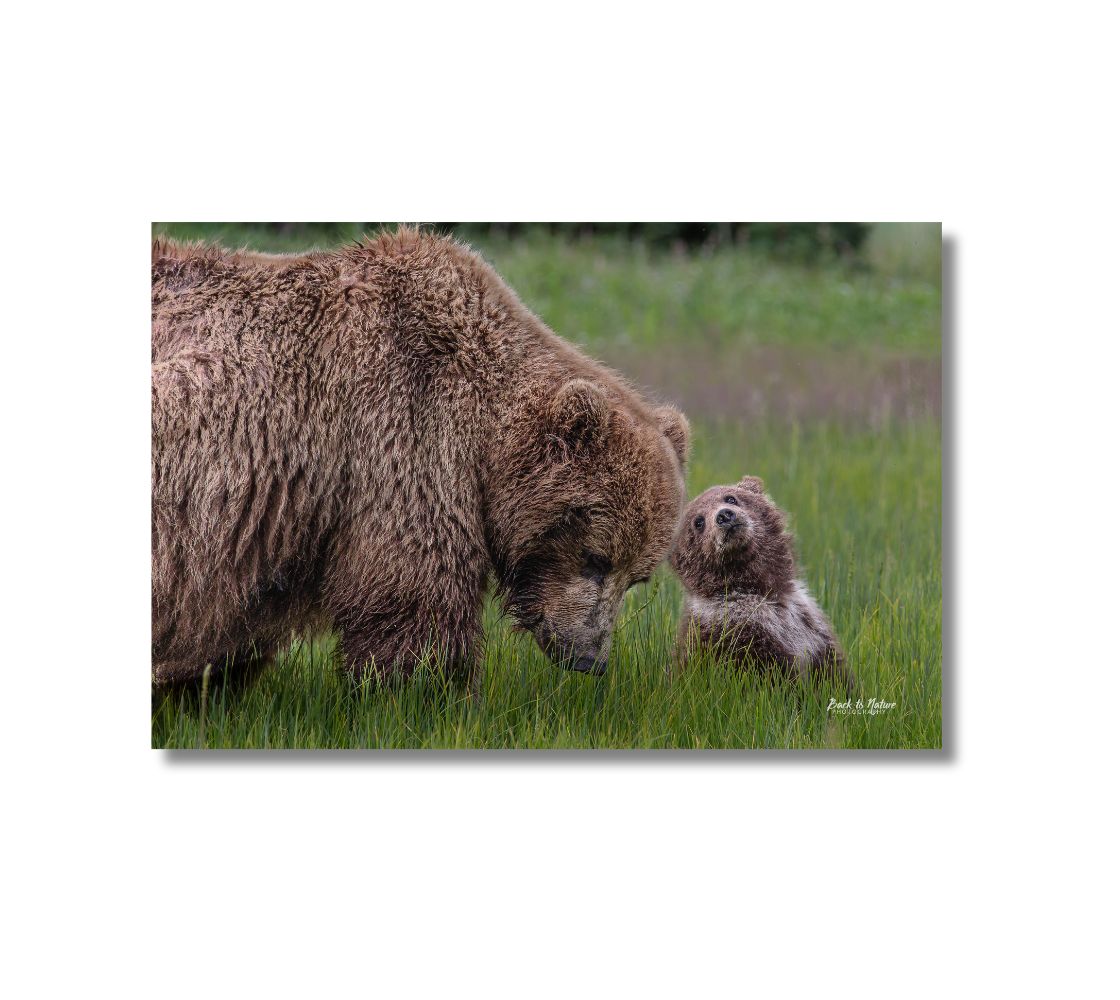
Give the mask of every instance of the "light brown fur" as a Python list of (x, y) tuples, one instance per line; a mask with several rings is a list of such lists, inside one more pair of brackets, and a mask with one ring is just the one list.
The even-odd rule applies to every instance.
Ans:
[(335, 626), (350, 669), (406, 674), (430, 651), (449, 666), (470, 670), (474, 662), (483, 590), (492, 576), (509, 611), (563, 665), (598, 671), (606, 660), (613, 621), (627, 585), (651, 572), (670, 546), (681, 508), (688, 428), (678, 411), (648, 405), (625, 381), (553, 334), (475, 253), (451, 241), (405, 228), (334, 252), (282, 257), (155, 240), (152, 252), (152, 386), (153, 678), (161, 682), (197, 676), (207, 664), (242, 658), (251, 644), (263, 649), (296, 632)]

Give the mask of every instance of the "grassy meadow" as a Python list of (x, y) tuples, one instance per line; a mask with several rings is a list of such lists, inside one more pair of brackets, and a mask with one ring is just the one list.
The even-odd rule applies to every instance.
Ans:
[[(778, 687), (715, 663), (699, 663), (674, 681), (664, 675), (679, 617), (680, 587), (666, 568), (631, 592), (615, 633), (610, 669), (601, 679), (559, 671), (488, 602), (481, 692), (470, 693), (423, 669), (407, 683), (357, 689), (338, 672), (334, 635), (301, 639), (248, 684), (216, 677), (206, 687), (153, 695), (152, 746), (185, 748), (939, 748), (942, 738), (940, 330), (940, 229), (935, 226), (877, 226), (858, 260), (807, 266), (783, 263), (745, 248), (655, 253), (638, 244), (603, 238), (562, 241), (541, 236), (471, 241), (553, 329), (619, 369), (656, 396), (682, 404), (694, 424), (689, 494), (751, 473), (762, 477), (775, 500), (790, 513), (805, 579), (836, 627), (862, 698), (894, 704), (875, 713), (829, 713), (830, 691), (814, 686)], [(336, 225), (313, 239), (299, 226), (285, 233), (245, 224), (156, 224), (156, 233), (271, 251), (325, 248), (360, 235), (358, 224)]]

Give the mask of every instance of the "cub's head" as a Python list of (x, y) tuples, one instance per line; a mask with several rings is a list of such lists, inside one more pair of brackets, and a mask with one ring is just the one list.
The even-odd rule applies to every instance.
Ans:
[(559, 386), (549, 398), (528, 407), (504, 433), (505, 441), (497, 448), (487, 490), (487, 526), (491, 556), (506, 609), (559, 665), (583, 672), (602, 673), (606, 668), (614, 624), (627, 589), (646, 580), (667, 554), (679, 524), (684, 498), (683, 476), (689, 433), (686, 419), (671, 406), (647, 410), (585, 379), (576, 379)]
[(760, 594), (781, 592), (794, 580), (795, 566), (791, 539), (785, 530), (784, 515), (766, 494), (761, 479), (747, 475), (737, 485), (712, 487), (700, 494), (687, 506), (671, 559), (672, 566), (690, 592), (709, 599), (717, 599), (731, 592)]

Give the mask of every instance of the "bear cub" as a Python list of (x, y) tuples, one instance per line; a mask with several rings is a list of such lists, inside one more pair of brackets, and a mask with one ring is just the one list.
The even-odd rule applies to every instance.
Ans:
[(851, 692), (854, 685), (830, 622), (797, 576), (792, 537), (787, 533), (784, 514), (766, 494), (761, 480), (749, 475), (735, 485), (711, 487), (688, 504), (670, 562), (687, 591), (675, 656), (676, 664), (683, 666), (692, 652), (709, 647), (744, 666), (775, 667), (791, 680), (812, 674), (842, 681)]

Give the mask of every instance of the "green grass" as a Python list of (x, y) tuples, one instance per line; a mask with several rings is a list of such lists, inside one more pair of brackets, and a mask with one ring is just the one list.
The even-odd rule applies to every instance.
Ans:
[[(940, 433), (935, 425), (913, 425), (892, 434), (842, 433), (833, 427), (783, 428), (751, 436), (749, 469), (763, 476), (776, 499), (791, 512), (809, 585), (833, 619), (857, 677), (860, 694), (898, 703), (880, 716), (829, 717), (827, 691), (776, 689), (716, 665), (700, 665), (675, 682), (664, 675), (679, 613), (680, 588), (666, 569), (630, 595), (616, 635), (609, 674), (600, 679), (558, 671), (534, 646), (488, 607), (482, 693), (475, 698), (430, 676), (357, 695), (338, 672), (333, 638), (297, 645), (245, 692), (233, 694), (218, 680), (207, 698), (206, 747), (938, 747), (941, 739)], [(742, 475), (743, 444), (725, 428), (699, 427), (691, 476), (693, 490)], [(197, 747), (202, 723), (198, 695), (180, 695), (161, 701), (153, 715), (153, 746)]]
[[(835, 625), (862, 695), (897, 703), (879, 715), (829, 714), (829, 690), (775, 686), (714, 663), (697, 663), (680, 679), (664, 674), (679, 616), (680, 588), (667, 569), (631, 593), (616, 631), (609, 673), (600, 679), (559, 671), (488, 603), (481, 689), (472, 695), (423, 670), (408, 683), (357, 690), (340, 675), (333, 635), (295, 644), (254, 682), (240, 687), (216, 677), (206, 693), (179, 691), (153, 701), (152, 744), (159, 747), (716, 748), (935, 748), (941, 746), (941, 435), (936, 416), (882, 424), (838, 420), (740, 422), (694, 413), (694, 446), (689, 493), (751, 473), (762, 476), (778, 503), (790, 512), (806, 580)], [(937, 287), (926, 277), (828, 267), (813, 270), (781, 265), (731, 250), (698, 257), (652, 256), (630, 245), (529, 243), (489, 244), (484, 250), (514, 287), (555, 329), (595, 350), (628, 338), (651, 349), (708, 330), (700, 344), (733, 345), (760, 338), (826, 352), (913, 357), (937, 356), (941, 337)], [(252, 227), (173, 226), (173, 234), (274, 250), (304, 248)], [(759, 297), (757, 277), (774, 286)]]

